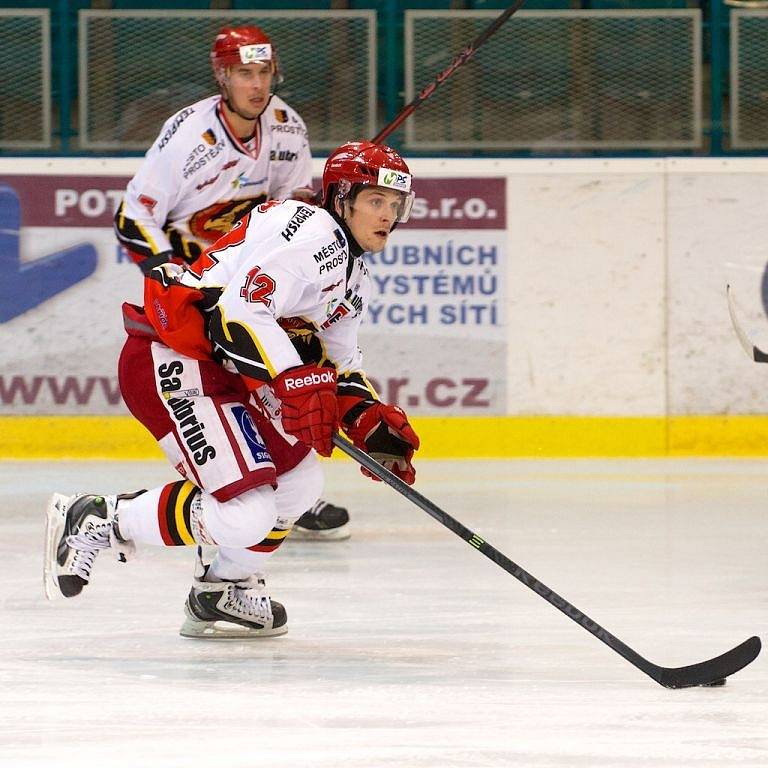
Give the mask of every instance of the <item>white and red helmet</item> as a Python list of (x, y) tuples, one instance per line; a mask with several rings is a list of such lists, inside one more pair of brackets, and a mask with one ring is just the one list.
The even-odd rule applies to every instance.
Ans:
[(220, 85), (225, 85), (228, 68), (234, 65), (257, 63), (270, 63), (276, 83), (282, 82), (282, 77), (276, 51), (268, 35), (259, 27), (252, 25), (246, 25), (237, 27), (224, 27), (215, 38), (210, 55), (211, 62), (215, 78)]
[(364, 141), (346, 143), (333, 151), (325, 163), (322, 180), (322, 207), (331, 208), (334, 199), (344, 200), (355, 195), (361, 185), (374, 186), (395, 190), (401, 193), (401, 202), (396, 221), (401, 224), (409, 219), (415, 195), (411, 189), (412, 177), (408, 166), (399, 154), (390, 147)]

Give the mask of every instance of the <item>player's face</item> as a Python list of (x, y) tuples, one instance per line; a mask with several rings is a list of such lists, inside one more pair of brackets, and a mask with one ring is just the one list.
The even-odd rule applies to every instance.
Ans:
[(382, 250), (385, 246), (391, 230), (397, 219), (403, 196), (397, 191), (380, 187), (366, 187), (358, 193), (353, 203), (346, 203), (347, 212), (346, 222), (359, 245), (366, 251), (375, 252)]
[(272, 65), (268, 62), (242, 64), (231, 67), (227, 84), (230, 99), (238, 112), (255, 120), (263, 111), (270, 97), (273, 75)]

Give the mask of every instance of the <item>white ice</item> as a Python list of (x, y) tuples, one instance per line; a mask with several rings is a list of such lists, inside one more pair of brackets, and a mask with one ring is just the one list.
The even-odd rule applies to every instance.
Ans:
[[(0, 538), (3, 567), (0, 612), (0, 765), (18, 768), (110, 767), (301, 768), (530, 766), (535, 768), (768, 766), (768, 653), (737, 674), (722, 688), (664, 689), (392, 489), (362, 478), (350, 461), (328, 462), (327, 498), (350, 507), (354, 530), (349, 542), (312, 544), (288, 541), (274, 558), (268, 585), (288, 609), (290, 632), (282, 638), (233, 643), (187, 640), (177, 635), (194, 560), (191, 549), (149, 549), (124, 566), (101, 554), (92, 583), (78, 599), (46, 604), (41, 582), (43, 508), (50, 491), (126, 492), (176, 478), (162, 463), (1, 463)], [(720, 654), (754, 634), (768, 636), (768, 461), (727, 460), (420, 462), (417, 489), (650, 660), (668, 667), (689, 664)]]

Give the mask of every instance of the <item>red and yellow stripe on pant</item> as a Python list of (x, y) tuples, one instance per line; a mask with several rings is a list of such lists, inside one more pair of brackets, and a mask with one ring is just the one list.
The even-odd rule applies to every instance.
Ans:
[(270, 553), (275, 551), (284, 541), (291, 529), (284, 529), (274, 527), (262, 541), (255, 545), (248, 547), (249, 551), (260, 552)]
[[(158, 507), (158, 517), (160, 532), (164, 543), (168, 546), (176, 546), (193, 545), (197, 543), (193, 537), (190, 519), (192, 502), (199, 490), (191, 481), (178, 481), (166, 485), (161, 491)], [(275, 551), (283, 542), (291, 529), (280, 528), (274, 527), (262, 541), (247, 548), (251, 551), (269, 553)]]
[(158, 507), (158, 519), (161, 536), (166, 546), (177, 546), (192, 545), (196, 543), (192, 535), (190, 522), (192, 501), (199, 490), (191, 481), (178, 481), (166, 485), (161, 492)]

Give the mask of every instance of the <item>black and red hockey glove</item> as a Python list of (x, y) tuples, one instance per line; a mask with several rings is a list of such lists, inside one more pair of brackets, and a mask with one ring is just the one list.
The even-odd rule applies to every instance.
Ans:
[[(415, 450), (419, 448), (420, 440), (409, 423), (403, 410), (396, 406), (375, 402), (357, 416), (351, 426), (345, 428), (346, 433), (356, 446), (364, 451), (406, 483), (412, 485), (415, 481), (415, 470), (411, 462)], [(378, 481), (380, 480), (362, 466), (361, 473)]]
[(324, 456), (330, 456), (332, 451), (332, 437), (339, 425), (339, 416), (336, 395), (336, 373), (334, 369), (309, 364), (284, 371), (271, 382), (272, 389), (282, 402), (282, 424), (285, 431), (294, 436)]

